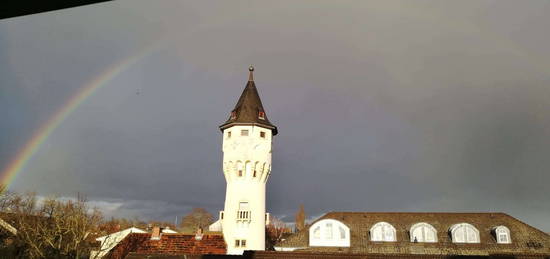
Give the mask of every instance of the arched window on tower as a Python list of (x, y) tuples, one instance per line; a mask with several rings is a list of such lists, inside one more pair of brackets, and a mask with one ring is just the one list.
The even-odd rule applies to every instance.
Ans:
[(237, 174), (238, 177), (242, 177), (243, 175), (243, 167), (242, 162), (238, 161), (236, 164)]
[(495, 239), (498, 244), (509, 244), (511, 243), (510, 230), (505, 226), (501, 226), (498, 226), (493, 229), (492, 234), (493, 234)]
[(323, 219), (313, 224), (309, 229), (309, 246), (321, 246), (344, 247), (350, 247), (350, 230), (346, 225), (339, 221), (332, 219)]
[(253, 177), (256, 178), (257, 176), (257, 172), (259, 169), (259, 162), (255, 162), (253, 172)]
[(453, 243), (479, 243), (480, 241), (479, 232), (473, 225), (466, 223), (460, 223), (453, 225), (450, 229), (451, 235)]
[(411, 226), (410, 231), (410, 241), (413, 242), (426, 242), (433, 243), (437, 242), (437, 232), (435, 228), (429, 224), (424, 222), (420, 222), (415, 224)]
[(371, 241), (376, 241), (391, 242), (396, 241), (396, 231), (394, 227), (390, 224), (386, 222), (378, 222), (370, 229)]

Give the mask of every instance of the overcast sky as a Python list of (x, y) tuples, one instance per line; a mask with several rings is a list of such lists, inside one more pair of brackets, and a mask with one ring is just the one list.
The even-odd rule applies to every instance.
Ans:
[(280, 129), (274, 140), (273, 170), (267, 185), (267, 210), (289, 222), (301, 202), (310, 218), (329, 211), (501, 211), (550, 232), (550, 156), (550, 1), (314, 1), (134, 1), (111, 2), (9, 19), (0, 20), (0, 171), (7, 166), (36, 130), (80, 90), (115, 65), (132, 58), (136, 59), (76, 108), (46, 140), (9, 188), (15, 191), (35, 191), (41, 195), (71, 196), (81, 192), (111, 216), (171, 220), (188, 212), (193, 207), (204, 207), (214, 214), (223, 209), (225, 192), (219, 125), (226, 120), (246, 83), (249, 64), (255, 64), (255, 81), (269, 119)]

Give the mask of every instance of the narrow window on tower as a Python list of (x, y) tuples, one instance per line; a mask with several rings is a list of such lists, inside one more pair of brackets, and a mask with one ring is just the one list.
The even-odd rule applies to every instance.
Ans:
[(260, 137), (265, 139), (266, 135), (264, 131), (260, 131)]
[(231, 131), (228, 131), (227, 137), (230, 138), (231, 138)]
[(247, 130), (241, 130), (241, 136), (248, 136), (249, 131)]
[(253, 172), (253, 177), (256, 177), (257, 175), (257, 173), (255, 169)]
[(242, 162), (238, 161), (236, 164), (236, 166), (237, 176), (239, 177), (243, 176), (243, 167)]
[(258, 116), (259, 118), (260, 119), (265, 120), (265, 112), (260, 111)]

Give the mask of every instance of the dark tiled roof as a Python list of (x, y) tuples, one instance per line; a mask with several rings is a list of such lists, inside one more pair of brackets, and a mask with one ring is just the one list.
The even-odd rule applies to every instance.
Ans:
[(175, 255), (153, 254), (141, 254), (131, 253), (124, 259), (241, 259), (254, 258), (249, 256), (235, 255), (212, 255), (214, 254), (206, 255)]
[[(252, 77), (253, 69), (251, 66), (251, 68), (249, 80), (246, 85), (237, 103), (234, 108), (231, 112), (228, 120), (220, 126), (220, 130), (236, 125), (256, 125), (260, 126), (265, 127), (273, 131), (273, 135), (277, 135), (277, 127), (271, 123), (268, 119), (260, 98), (256, 87)], [(264, 113), (264, 119), (259, 119), (259, 115), (260, 111)], [(230, 115), (234, 113), (234, 116)]]
[(196, 240), (195, 235), (181, 234), (162, 234), (160, 240), (151, 240), (151, 234), (147, 233), (131, 233), (123, 241), (113, 248), (108, 258), (117, 259), (121, 259), (126, 257), (130, 253), (141, 255), (153, 254), (168, 255), (188, 255), (211, 254), (226, 254), (226, 245), (222, 235), (203, 235), (202, 240)]
[(527, 259), (547, 259), (546, 256), (538, 254), (525, 254), (527, 253), (519, 254), (493, 254), (486, 256), (472, 256), (464, 255), (460, 256), (454, 255), (438, 255), (416, 254), (368, 254), (324, 252), (304, 252), (300, 251), (288, 252), (266, 251), (254, 251), (244, 255), (243, 258), (266, 259), (276, 258), (279, 259), (315, 259), (320, 258), (343, 259), (349, 258), (360, 259), (385, 259), (389, 258), (396, 259), (458, 259), (462, 258), (467, 259), (480, 259), (484, 258), (491, 259), (520, 259), (518, 258)]
[[(445, 213), (385, 212), (329, 212), (314, 222), (324, 219), (335, 219), (350, 227), (350, 247), (309, 247), (309, 232), (307, 228), (293, 235), (276, 245), (276, 247), (286, 247), (305, 248), (301, 251), (356, 253), (367, 254), (381, 253), (408, 254), (414, 253), (427, 254), (483, 255), (505, 253), (521, 253), (550, 254), (550, 236), (543, 232), (520, 221), (504, 213)], [(449, 233), (449, 228), (455, 224), (464, 222), (471, 224), (480, 231), (480, 243), (474, 244), (464, 244), (452, 243)], [(430, 223), (437, 231), (438, 243), (414, 243), (410, 242), (409, 230), (412, 225), (421, 222)], [(397, 242), (376, 242), (370, 241), (370, 228), (375, 224), (382, 221), (387, 222), (395, 226)], [(500, 225), (508, 227), (511, 233), (512, 244), (497, 244), (491, 232), (493, 228)]]
[(155, 254), (147, 255), (129, 254), (125, 259), (269, 259), (273, 258), (280, 259), (315, 259), (319, 258), (342, 259), (352, 258), (357, 259), (385, 259), (389, 258), (396, 259), (458, 259), (462, 258), (467, 259), (520, 259), (547, 259), (547, 257), (535, 254), (509, 254), (505, 255), (499, 254), (493, 254), (486, 256), (467, 256), (445, 255), (435, 255), (403, 254), (365, 254), (343, 253), (306, 252), (287, 252), (265, 251), (247, 251), (242, 255), (207, 255), (175, 256)]

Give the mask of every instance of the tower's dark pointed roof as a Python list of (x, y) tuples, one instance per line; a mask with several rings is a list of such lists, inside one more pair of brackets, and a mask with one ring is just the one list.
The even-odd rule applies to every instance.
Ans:
[(236, 125), (256, 125), (267, 128), (272, 130), (274, 136), (277, 134), (277, 127), (269, 121), (266, 114), (253, 79), (253, 74), (254, 68), (250, 65), (249, 72), (249, 79), (237, 103), (231, 112), (228, 120), (219, 127), (222, 131), (227, 128)]

